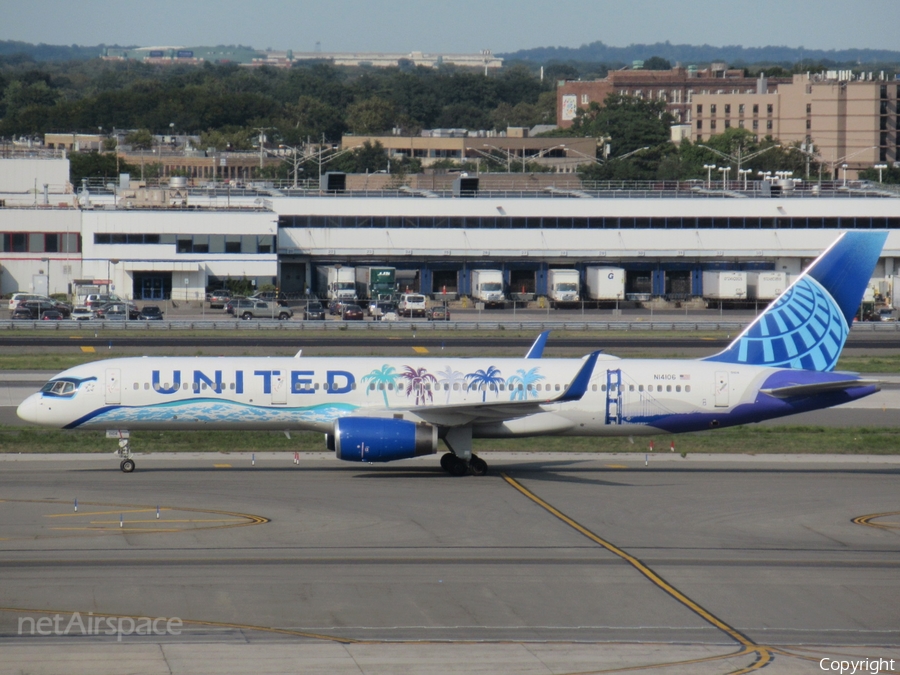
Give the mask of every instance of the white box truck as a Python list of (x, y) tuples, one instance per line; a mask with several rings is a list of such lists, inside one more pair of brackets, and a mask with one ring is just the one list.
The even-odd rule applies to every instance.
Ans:
[(703, 297), (707, 299), (733, 301), (747, 299), (747, 273), (740, 271), (703, 271)]
[(585, 277), (586, 297), (591, 300), (599, 301), (625, 300), (625, 272), (624, 268), (606, 267), (596, 267), (592, 266), (585, 269)]
[(572, 269), (549, 269), (547, 273), (547, 290), (549, 299), (552, 307), (569, 304), (576, 304), (580, 299), (581, 284), (580, 281), (580, 271)]
[(506, 299), (504, 292), (504, 282), (502, 270), (472, 270), (470, 273), (470, 294), (473, 299), (478, 302), (482, 302), (487, 306), (505, 305)]
[(320, 295), (324, 294), (328, 300), (356, 300), (355, 268), (351, 267), (321, 266), (317, 268), (318, 284), (318, 291)]
[(747, 272), (747, 297), (751, 300), (756, 300), (769, 301), (778, 297), (787, 287), (787, 274), (784, 272), (767, 271), (763, 272)]

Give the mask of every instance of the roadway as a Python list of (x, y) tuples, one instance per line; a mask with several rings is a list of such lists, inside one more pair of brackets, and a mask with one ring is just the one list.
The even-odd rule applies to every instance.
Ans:
[[(344, 465), (326, 455), (304, 455), (297, 466), (286, 456), (231, 455), (143, 456), (136, 474), (121, 474), (113, 457), (0, 457), (0, 673), (122, 673), (446, 673), (450, 672), (569, 673), (640, 667), (663, 674), (743, 672), (818, 673), (821, 658), (900, 658), (900, 556), (897, 489), (900, 460), (890, 457), (653, 457), (569, 455), (492, 454), (489, 476), (454, 479), (441, 472), (434, 457), (381, 466)], [(181, 621), (150, 635), (127, 634), (135, 616)], [(125, 635), (88, 635), (78, 627), (101, 616)]]

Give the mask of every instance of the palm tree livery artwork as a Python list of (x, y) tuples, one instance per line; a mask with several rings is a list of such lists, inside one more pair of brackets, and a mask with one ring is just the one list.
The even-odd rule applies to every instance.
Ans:
[(510, 400), (527, 400), (529, 391), (533, 397), (537, 397), (537, 393), (531, 385), (545, 378), (538, 373), (539, 368), (536, 367), (529, 370), (519, 369), (516, 374), (509, 377), (507, 383), (510, 387), (511, 391)]
[(437, 382), (436, 377), (428, 372), (426, 368), (414, 368), (409, 366), (405, 366), (404, 372), (399, 376), (408, 381), (407, 396), (408, 397), (415, 393), (415, 405), (420, 405), (427, 402), (433, 402), (433, 396), (430, 385)]
[(451, 392), (456, 384), (461, 386), (456, 388), (458, 389), (465, 386), (466, 376), (461, 371), (453, 370), (452, 366), (448, 366), (443, 370), (438, 373), (438, 383), (444, 386), (446, 393), (446, 404), (450, 403)]
[(493, 366), (488, 366), (487, 370), (480, 370), (464, 375), (469, 382), (469, 390), (476, 390), (481, 388), (482, 392), (482, 401), (486, 401), (486, 396), (487, 390), (492, 388), (495, 393), (499, 391), (499, 385), (504, 383), (504, 379), (500, 375), (500, 370)]
[[(374, 370), (370, 373), (362, 377), (361, 381), (365, 382), (368, 381), (381, 390), (384, 400), (385, 407), (389, 407), (389, 402), (387, 396), (388, 385), (394, 386), (397, 380), (400, 376), (392, 366), (385, 364), (379, 369)], [(366, 395), (370, 392), (367, 386)]]

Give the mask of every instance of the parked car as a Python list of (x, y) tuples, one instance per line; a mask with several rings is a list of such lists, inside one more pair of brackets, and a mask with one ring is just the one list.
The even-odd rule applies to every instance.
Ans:
[(893, 308), (887, 307), (879, 310), (878, 313), (880, 321), (885, 322), (894, 321)]
[(98, 309), (97, 312), (98, 317), (104, 320), (123, 321), (127, 321), (129, 318), (129, 311), (127, 305), (123, 303), (109, 303)]
[(164, 320), (164, 315), (160, 308), (156, 305), (145, 305), (141, 310), (137, 318), (141, 320)]
[(219, 289), (209, 294), (209, 302), (211, 308), (223, 308), (231, 300), (232, 296), (231, 291), (227, 289)]
[(80, 320), (90, 320), (96, 318), (94, 312), (91, 308), (83, 306), (79, 306), (72, 309), (70, 317), (71, 319)]
[(357, 320), (361, 321), (364, 320), (364, 311), (358, 304), (344, 304), (341, 313), (342, 317), (342, 320), (348, 321), (349, 320)]
[(125, 300), (114, 294), (90, 294), (85, 297), (84, 305), (93, 309), (101, 307), (112, 302), (122, 302)]
[(426, 313), (426, 318), (430, 321), (450, 321), (450, 311), (448, 307), (442, 305), (440, 306), (435, 306), (428, 309)]
[(34, 320), (34, 317), (29, 309), (23, 307), (19, 307), (12, 311), (11, 316), (11, 320)]
[(249, 297), (253, 299), (268, 302), (277, 301), (277, 304), (285, 307), (287, 298), (285, 294), (281, 292), (277, 293), (274, 291), (264, 291), (262, 292), (258, 292)]
[(247, 298), (230, 302), (234, 316), (245, 320), (275, 318), (281, 320), (285, 320), (289, 319), (293, 316), (293, 312), (289, 307), (273, 306), (266, 302)]
[(224, 304), (224, 311), (229, 314), (234, 314), (234, 303), (238, 301), (248, 299), (244, 296), (234, 296)]
[(309, 301), (306, 305), (303, 316), (303, 320), (325, 320), (325, 307), (318, 301)]
[(56, 310), (44, 310), (41, 315), (41, 320), (52, 320), (57, 321), (62, 320), (66, 318), (60, 311)]
[(398, 305), (399, 315), (408, 317), (419, 316), (424, 317), (426, 314), (426, 299), (424, 295), (418, 294), (402, 294)]
[(20, 303), (19, 307), (28, 309), (32, 313), (32, 318), (37, 319), (46, 311), (52, 310), (59, 311), (66, 318), (70, 315), (71, 311), (68, 305), (50, 300), (31, 300)]
[(40, 301), (53, 302), (53, 300), (49, 297), (37, 294), (25, 293), (14, 293), (9, 300), (8, 309), (12, 312), (23, 303), (29, 301)]

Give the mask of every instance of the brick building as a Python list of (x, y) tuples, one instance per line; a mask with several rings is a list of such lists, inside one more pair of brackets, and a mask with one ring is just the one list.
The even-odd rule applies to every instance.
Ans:
[[(760, 84), (756, 78), (746, 77), (742, 69), (728, 69), (725, 64), (715, 63), (706, 69), (678, 66), (666, 71), (632, 69), (609, 72), (606, 78), (589, 81), (564, 81), (557, 89), (557, 124), (563, 128), (571, 127), (578, 109), (587, 109), (592, 102), (602, 103), (609, 94), (618, 93), (647, 99), (664, 100), (677, 122), (691, 122), (693, 96), (700, 94), (755, 92)], [(790, 78), (773, 78), (765, 85), (775, 89), (783, 83), (790, 83)]]

